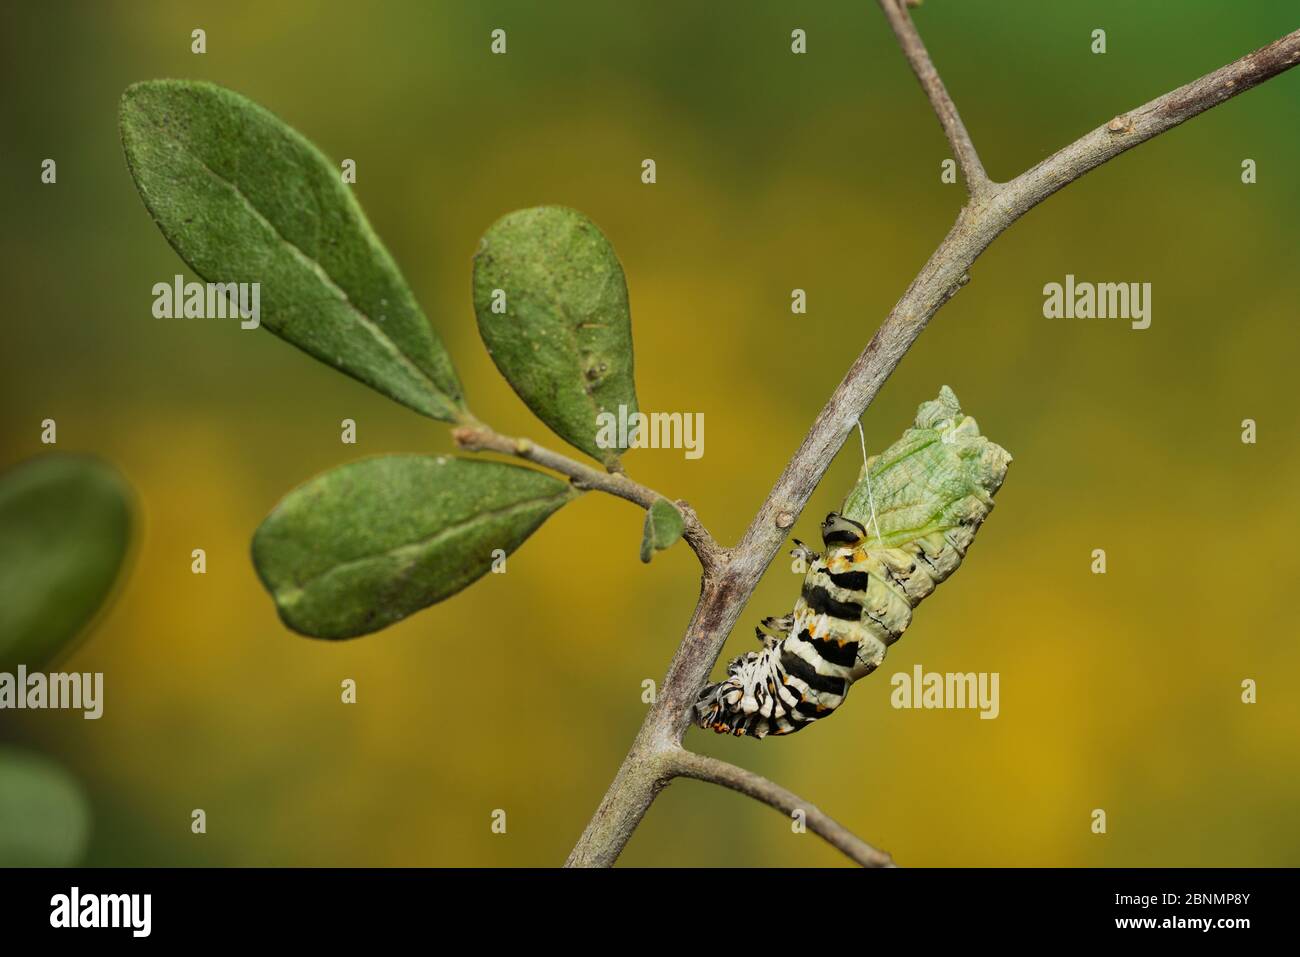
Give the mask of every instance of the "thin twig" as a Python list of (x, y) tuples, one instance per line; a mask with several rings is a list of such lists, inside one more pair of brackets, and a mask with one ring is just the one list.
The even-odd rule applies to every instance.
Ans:
[(880, 6), (896, 37), (909, 64), (920, 82), (943, 129), (972, 196), (982, 195), (991, 185), (973, 142), (924, 45), (903, 3), (899, 0), (879, 0)]
[(1007, 203), (1013, 212), (1012, 220), (1058, 190), (1118, 155), (1300, 64), (1300, 29), (1224, 67), (1114, 118), (1044, 160), (1012, 181), (998, 186), (1000, 201)]
[[(955, 223), (831, 395), (743, 537), (714, 574), (706, 573), (697, 605), (658, 694), (616, 776), (566, 863), (570, 866), (612, 866), (665, 781), (660, 768), (665, 756), (678, 749), (691, 720), (692, 707), (744, 606), (839, 449), (874, 397), (935, 313), (968, 281), (970, 266), (1000, 233), (1049, 195), (1126, 150), (1300, 63), (1299, 29), (1241, 59), (1116, 118), (1069, 145), (1007, 184), (992, 184), (963, 207)], [(883, 0), (884, 11), (893, 23), (899, 8)], [(935, 105), (946, 130), (956, 114), (947, 119), (940, 103)]]
[(755, 773), (718, 759), (681, 749), (676, 749), (665, 756), (664, 766), (675, 775), (721, 785), (752, 797), (790, 816), (796, 811), (803, 811), (808, 828), (857, 863), (865, 867), (893, 867), (894, 863), (889, 855), (871, 846), (812, 804), (800, 798), (792, 792)]
[[(568, 476), (575, 487), (586, 490), (598, 490), (626, 500), (647, 509), (658, 499), (664, 496), (618, 472), (604, 472), (523, 438), (514, 438), (502, 435), (482, 424), (452, 429), (453, 438), (459, 448), (468, 451), (490, 451), (517, 457)], [(680, 499), (674, 503), (684, 516), (683, 537), (695, 552), (706, 575), (715, 572), (725, 561), (726, 553), (709, 534), (690, 505)]]

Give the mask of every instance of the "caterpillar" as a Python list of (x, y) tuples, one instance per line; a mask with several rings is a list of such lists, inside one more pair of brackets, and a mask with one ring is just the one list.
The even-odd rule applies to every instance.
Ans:
[(866, 460), (858, 480), (839, 511), (829, 513), (820, 528), (825, 551), (819, 554), (796, 539), (792, 555), (808, 565), (802, 589), (791, 613), (763, 619), (755, 634), (764, 647), (731, 660), (724, 680), (705, 687), (694, 704), (697, 723), (716, 732), (760, 738), (794, 733), (836, 711), (853, 683), (880, 667), (888, 650), (910, 626), (913, 609), (960, 566), (1005, 477), (1012, 456), (980, 434), (976, 420), (963, 414), (953, 390), (943, 385), (937, 399), (920, 404), (914, 423), (896, 444)]

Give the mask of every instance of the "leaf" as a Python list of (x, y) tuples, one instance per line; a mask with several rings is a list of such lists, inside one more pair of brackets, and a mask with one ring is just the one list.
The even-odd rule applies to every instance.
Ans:
[(647, 511), (640, 553), (641, 561), (647, 563), (651, 561), (653, 551), (660, 551), (669, 548), (681, 538), (684, 528), (684, 518), (676, 506), (666, 499), (661, 497), (655, 500)]
[(89, 837), (90, 821), (89, 805), (80, 786), (72, 776), (49, 760), (36, 755), (0, 746), (0, 867), (69, 867), (80, 863)]
[(458, 592), (489, 571), (495, 559), (514, 551), (545, 519), (577, 494), (568, 484), (539, 471), (492, 461), (410, 455), (372, 457), (327, 471), (286, 495), (255, 533), (252, 549), (256, 569), (288, 628), (316, 638), (343, 639), (377, 631)]
[(161, 80), (134, 84), (123, 93), (119, 125), (128, 165), (146, 207), (173, 248), (198, 275), (211, 282), (259, 282), (261, 324), (286, 341), (420, 413), (441, 421), (459, 421), (465, 417), (461, 386), (441, 340), (430, 327), (394, 262), (374, 233), (339, 170), (301, 135), (249, 99), (216, 85), (191, 81)]
[[(623, 271), (610, 243), (591, 221), (575, 210), (552, 206), (520, 210), (502, 217), (484, 235), (474, 261), (474, 301), (479, 331), (495, 364), (524, 402), (561, 438), (610, 467), (618, 462), (620, 451), (628, 447), (626, 433), (621, 444), (616, 427), (608, 437), (600, 437), (602, 423), (637, 413), (628, 293)], [(500, 293), (505, 293), (504, 312), (493, 311), (501, 308)]]
[(963, 414), (955, 394), (945, 384), (936, 400), (921, 403), (913, 427), (906, 430), (901, 438), (881, 454), (869, 458), (861, 478), (846, 500), (840, 514), (865, 526), (868, 540), (893, 546), (937, 536), (936, 542), (955, 529), (962, 528), (962, 541), (968, 541), (993, 506), (993, 497), (1005, 478), (1012, 457), (1006, 450), (981, 435), (975, 419)]
[(131, 522), (130, 489), (110, 466), (89, 458), (53, 453), (27, 461), (0, 476), (0, 670), (10, 670), (19, 663), (35, 668), (48, 661), (81, 631), (107, 598), (126, 554)]

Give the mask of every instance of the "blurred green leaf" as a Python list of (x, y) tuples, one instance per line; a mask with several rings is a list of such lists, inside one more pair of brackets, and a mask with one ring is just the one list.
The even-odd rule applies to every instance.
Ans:
[(0, 867), (70, 867), (80, 862), (88, 840), (90, 827), (89, 805), (80, 786), (72, 776), (49, 760), (36, 755), (4, 747), (0, 751)]
[(563, 439), (607, 465), (616, 464), (626, 443), (597, 444), (600, 413), (633, 415), (637, 412), (630, 314), (624, 273), (611, 245), (597, 227), (581, 213), (561, 207), (540, 207), (512, 212), (496, 222), (482, 238), (474, 263), (474, 302), (480, 333), (497, 367), (529, 408)]
[(551, 514), (578, 494), (567, 483), (535, 470), (492, 461), (409, 455), (368, 458), (326, 472), (288, 494), (255, 532), (252, 560), (287, 626), (309, 636), (333, 639), (353, 637), (382, 629), (465, 588), (491, 569), (494, 561), (514, 551)]
[(20, 663), (36, 668), (51, 658), (83, 629), (108, 596), (124, 559), (130, 534), (130, 490), (114, 469), (91, 458), (52, 453), (23, 463), (0, 476), (0, 670), (8, 670)]
[(681, 538), (684, 528), (684, 518), (676, 506), (665, 498), (657, 498), (647, 511), (643, 532), (640, 556), (642, 562), (649, 563), (654, 551), (664, 550), (670, 547)]
[(373, 232), (341, 173), (310, 142), (266, 110), (241, 95), (209, 83), (161, 80), (134, 84), (123, 94), (120, 111), (121, 135), (129, 167), (145, 205), (170, 244), (198, 275), (211, 282), (260, 282), (261, 324), (281, 338), (422, 414), (444, 421), (460, 421), (465, 414), (460, 383), (442, 342), (429, 325), (394, 262)]

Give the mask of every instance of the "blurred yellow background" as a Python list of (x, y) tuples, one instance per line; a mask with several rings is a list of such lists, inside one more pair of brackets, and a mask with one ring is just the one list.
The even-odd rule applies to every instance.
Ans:
[[(357, 160), (359, 199), (451, 351), (475, 413), (501, 430), (557, 444), (500, 379), (476, 336), (469, 264), (479, 235), (504, 211), (548, 202), (577, 207), (599, 223), (623, 259), (631, 293), (641, 408), (705, 413), (705, 456), (641, 449), (624, 460), (633, 477), (693, 504), (718, 538), (735, 541), (831, 390), (953, 220), (964, 188), (939, 183), (947, 146), (875, 3), (674, 3), (151, 3), (6, 5), (0, 16), (4, 318), (0, 468), (40, 453), (39, 421), (57, 419), (60, 450), (93, 452), (118, 465), (136, 489), (141, 515), (129, 579), (91, 637), (62, 667), (106, 672), (105, 715), (5, 713), (0, 739), (51, 754), (86, 781), (95, 814), (89, 864), (546, 865), (561, 863), (604, 791), (643, 716), (641, 681), (660, 680), (696, 599), (697, 565), (684, 546), (639, 563), (640, 513), (624, 502), (589, 495), (561, 511), (493, 577), (387, 631), (341, 644), (304, 639), (283, 629), (248, 560), (251, 532), (283, 494), (320, 471), (366, 454), (449, 451), (448, 432), (268, 335), (220, 322), (153, 319), (151, 285), (187, 271), (148, 218), (125, 167), (115, 125), (119, 93), (135, 79), (185, 77), (213, 80), (254, 98), (338, 159)], [(1291, 590), (1300, 571), (1294, 405), (1300, 73), (1287, 74), (1116, 160), (1031, 212), (976, 263), (970, 284), (939, 314), (864, 418), (868, 446), (882, 449), (945, 382), (1016, 462), (969, 561), (835, 718), (792, 738), (756, 742), (691, 731), (687, 744), (774, 777), (907, 865), (1300, 865), (1300, 660)], [(994, 178), (1005, 180), (1096, 125), (1296, 28), (1294, 3), (928, 2), (913, 14)], [(767, 808), (709, 785), (679, 781), (657, 801), (621, 861), (641, 865), (828, 865), (844, 860)], [(1042, 287), (1070, 273), (1082, 280), (1153, 283), (1153, 324), (1044, 319)], [(1001, 715), (891, 709), (889, 674), (925, 670), (1000, 672)], [(790, 609), (800, 582), (782, 559), (769, 570), (724, 656), (750, 649), (756, 619)], [(806, 541), (849, 489), (861, 460), (851, 442), (793, 531)], [(489, 32), (507, 29), (508, 54), (489, 55)], [(358, 446), (339, 443), (342, 418), (358, 421)], [(190, 574), (190, 550), (207, 549), (208, 574)], [(808, 290), (808, 315), (790, 314), (793, 288)], [(207, 811), (208, 834), (190, 834), (190, 809)], [(342, 679), (357, 679), (358, 704), (339, 703)], [(790, 54), (791, 29), (807, 30), (808, 54)], [(1259, 704), (1240, 703), (1242, 679), (1258, 681)], [(43, 158), (57, 159), (57, 185), (39, 183)], [(1108, 552), (1108, 574), (1089, 572), (1093, 548)], [(1090, 833), (1092, 809), (1107, 810), (1108, 834)], [(1258, 184), (1241, 184), (1242, 159), (1257, 160)], [(1245, 417), (1258, 420), (1258, 444), (1240, 442)], [(195, 27), (207, 30), (207, 54), (189, 53)], [(1107, 30), (1107, 54), (1089, 52), (1093, 29)], [(657, 160), (658, 183), (640, 183), (645, 157)], [(508, 812), (505, 836), (489, 829), (496, 808)]]

